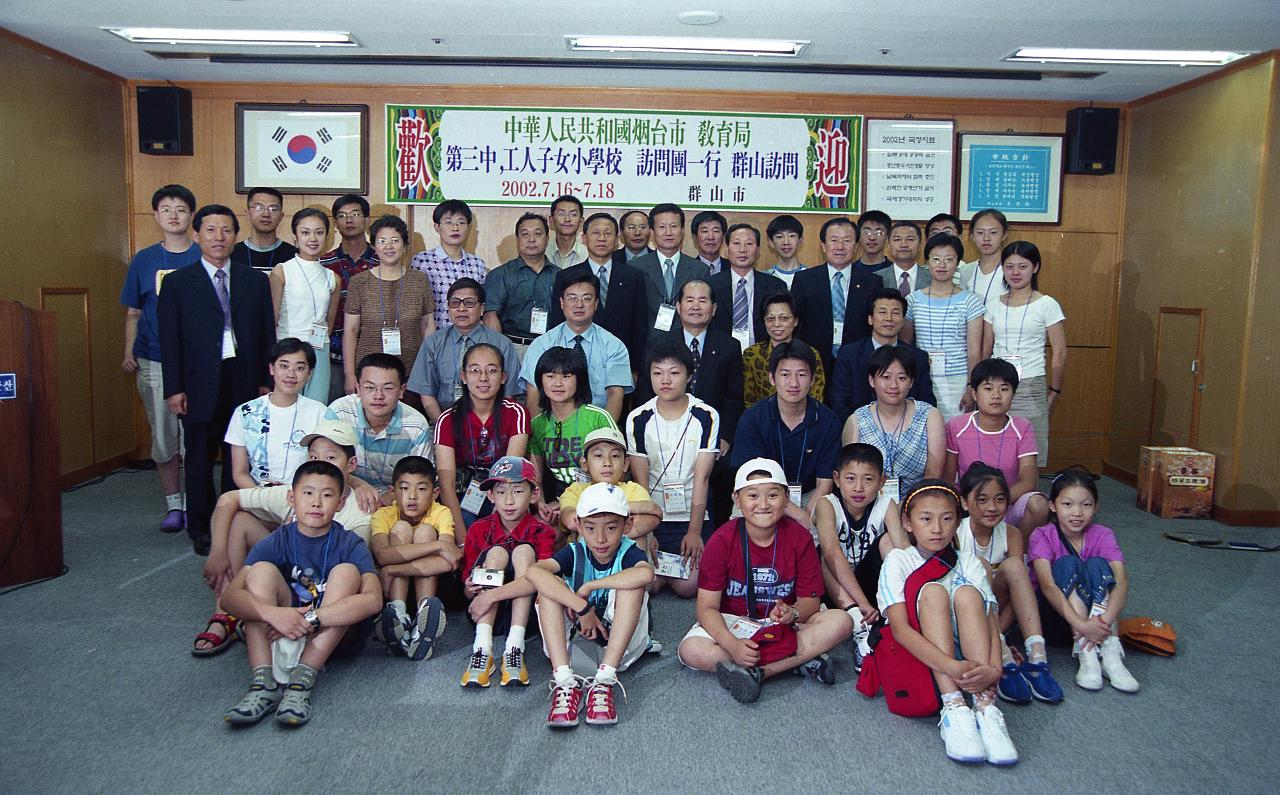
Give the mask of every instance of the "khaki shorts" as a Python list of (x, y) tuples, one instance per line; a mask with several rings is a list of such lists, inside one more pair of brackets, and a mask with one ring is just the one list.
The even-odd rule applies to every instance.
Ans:
[(166, 463), (184, 452), (180, 431), (180, 422), (177, 416), (170, 411), (165, 400), (162, 370), (161, 363), (143, 358), (137, 358), (138, 368), (136, 385), (151, 431), (151, 458), (158, 464)]
[[(566, 635), (569, 639), (570, 666), (575, 674), (588, 678), (594, 676), (599, 665), (603, 662), (606, 645), (582, 637), (574, 632), (575, 624), (569, 620), (560, 606), (550, 602), (561, 614), (565, 621)], [(623, 654), (618, 672), (625, 671), (645, 654), (650, 646), (648, 597), (646, 593), (640, 612), (637, 625)], [(613, 620), (615, 600), (615, 591), (610, 590), (608, 603), (603, 618), (610, 626)], [(543, 641), (543, 652), (550, 659), (544, 636)], [(535, 609), (540, 613), (539, 605), (535, 601)]]

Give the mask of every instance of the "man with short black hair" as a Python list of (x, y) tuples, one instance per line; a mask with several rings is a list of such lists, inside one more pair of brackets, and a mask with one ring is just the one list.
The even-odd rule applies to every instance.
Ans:
[(767, 338), (763, 317), (763, 303), (769, 296), (788, 291), (783, 281), (768, 273), (759, 272), (755, 268), (760, 246), (760, 232), (750, 224), (736, 224), (728, 228), (727, 237), (728, 267), (710, 277), (709, 281), (716, 295), (716, 303), (723, 308), (712, 319), (712, 328), (733, 336), (744, 350), (754, 343)]
[(487, 268), (483, 260), (463, 247), (473, 222), (473, 212), (466, 203), (457, 199), (448, 199), (437, 205), (432, 212), (433, 225), (441, 243), (433, 249), (421, 252), (413, 257), (410, 267), (427, 275), (435, 301), (435, 324), (437, 330), (446, 328), (450, 322), (447, 307), (447, 290), (458, 278), (469, 277), (484, 285), (487, 278)]
[(888, 214), (879, 210), (869, 210), (859, 217), (856, 224), (856, 240), (862, 248), (861, 256), (854, 263), (855, 270), (863, 272), (879, 271), (888, 267), (890, 263), (884, 252), (893, 222)]
[(484, 318), (485, 326), (506, 335), (523, 352), (534, 339), (547, 331), (555, 280), (560, 268), (551, 263), (547, 255), (549, 229), (546, 218), (536, 213), (525, 213), (516, 221), (515, 234), (518, 256), (500, 266), (487, 276), (486, 287), (487, 295)]
[(713, 276), (720, 272), (724, 265), (721, 255), (727, 232), (727, 220), (719, 212), (708, 210), (697, 213), (693, 219), (691, 226), (699, 259), (708, 266), (709, 274)]
[[(335, 228), (339, 237), (339, 245), (321, 258), (321, 264), (335, 274), (339, 281), (340, 294), (337, 312), (337, 318), (345, 318), (345, 304), (349, 283), (352, 277), (379, 265), (379, 260), (366, 236), (370, 206), (367, 200), (357, 194), (345, 194), (337, 198), (332, 205), (332, 214)], [(344, 374), (342, 363), (342, 348), (343, 324), (339, 321), (332, 332), (329, 353), (332, 364), (330, 371), (330, 398), (335, 399), (345, 393)]]
[(181, 482), (182, 444), (179, 418), (167, 409), (164, 398), (161, 350), (157, 310), (162, 281), (171, 272), (198, 259), (201, 249), (190, 237), (192, 215), (196, 208), (195, 196), (183, 185), (171, 184), (157, 189), (152, 198), (154, 217), (163, 234), (163, 241), (138, 251), (130, 262), (120, 300), (126, 307), (125, 350), (122, 368), (126, 373), (137, 373), (136, 384), (151, 431), (151, 453), (167, 503), (167, 512), (161, 524), (161, 531), (174, 533), (186, 527), (185, 496)]
[(690, 279), (699, 278), (705, 279), (710, 275), (708, 266), (695, 257), (691, 257), (681, 251), (684, 235), (685, 214), (679, 206), (671, 203), (663, 203), (655, 206), (649, 213), (649, 223), (655, 250), (634, 258), (631, 263), (643, 272), (646, 279), (648, 299), (647, 327), (664, 333), (675, 327), (675, 301), (681, 286)]
[(277, 230), (283, 218), (283, 195), (279, 190), (269, 187), (254, 187), (249, 190), (246, 199), (250, 231), (246, 239), (236, 244), (231, 255), (233, 261), (248, 265), (269, 276), (276, 265), (289, 261), (298, 253), (296, 248), (278, 237)]
[(933, 405), (937, 403), (932, 386), (928, 353), (899, 339), (899, 334), (904, 324), (908, 305), (906, 299), (894, 288), (883, 287), (872, 296), (868, 313), (865, 321), (871, 331), (869, 336), (842, 347), (829, 373), (825, 403), (840, 417), (846, 417), (875, 398), (867, 376), (868, 367), (874, 351), (885, 345), (896, 345), (909, 351), (914, 358), (916, 375), (908, 397)]
[(917, 261), (921, 239), (919, 226), (911, 221), (899, 220), (892, 223), (889, 239), (889, 247), (892, 265), (877, 271), (886, 287), (896, 288), (904, 298), (914, 290), (927, 288), (932, 280), (928, 269), (919, 266)]
[(547, 259), (558, 268), (564, 269), (584, 261), (587, 256), (586, 246), (579, 239), (584, 213), (582, 202), (576, 197), (570, 194), (559, 196), (550, 205), (551, 221), (555, 228), (555, 248), (548, 247)]
[(623, 246), (620, 250), (628, 262), (651, 251), (650, 244), (650, 229), (648, 217), (642, 210), (629, 210), (623, 214), (619, 220), (621, 238)]

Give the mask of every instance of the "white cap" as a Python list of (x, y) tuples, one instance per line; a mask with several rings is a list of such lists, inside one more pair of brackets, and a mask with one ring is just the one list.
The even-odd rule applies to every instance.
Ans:
[[(734, 493), (749, 485), (766, 484), (777, 484), (787, 488), (788, 483), (780, 464), (774, 460), (760, 457), (748, 461), (738, 468), (735, 478)], [(756, 472), (766, 472), (768, 477), (759, 477), (748, 480), (748, 476)]]
[(580, 495), (576, 510), (577, 518), (582, 519), (601, 514), (612, 514), (624, 517), (628, 516), (628, 503), (626, 497), (621, 488), (614, 484), (608, 483), (595, 483), (587, 487)]

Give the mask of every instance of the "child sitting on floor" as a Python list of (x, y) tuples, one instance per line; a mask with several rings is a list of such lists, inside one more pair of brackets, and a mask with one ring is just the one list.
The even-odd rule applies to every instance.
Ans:
[(577, 482), (569, 485), (560, 496), (560, 520), (570, 533), (579, 533), (581, 528), (577, 509), (581, 494), (592, 484), (605, 483), (617, 485), (627, 500), (631, 520), (628, 524), (627, 537), (640, 542), (643, 549), (648, 549), (649, 537), (661, 520), (662, 512), (643, 485), (632, 481), (622, 482), (627, 470), (626, 442), (620, 431), (613, 428), (598, 428), (584, 438), (581, 465), (591, 484)]
[[(475, 521), (467, 531), (462, 571), (466, 599), (473, 600), (485, 589), (511, 582), (523, 576), (535, 562), (552, 557), (556, 531), (529, 512), (537, 491), (537, 472), (530, 461), (516, 456), (504, 456), (493, 464), (480, 488), (490, 494), (492, 513)], [(524, 595), (502, 601), (482, 600), (479, 610), (473, 601), (468, 613), (477, 626), (472, 651), (460, 685), (488, 687), (496, 667), (493, 657), (493, 639), (497, 626), (509, 625), (501, 666), (501, 685), (530, 683), (524, 658), (526, 630), (532, 603), (532, 595)]]
[(871, 627), (880, 616), (874, 605), (875, 592), (883, 559), (893, 548), (906, 548), (910, 544), (901, 527), (897, 503), (881, 491), (885, 482), (882, 453), (873, 446), (863, 443), (853, 443), (840, 449), (833, 477), (837, 493), (825, 495), (817, 504), (815, 518), (821, 555), (823, 580), (830, 603), (849, 613), (854, 625), (854, 669), (860, 672), (863, 658), (870, 653), (868, 638)]
[(537, 609), (544, 650), (552, 664), (552, 705), (546, 724), (552, 728), (575, 728), (580, 720), (585, 689), (587, 724), (606, 725), (618, 722), (613, 693), (614, 684), (621, 688), (616, 676), (644, 655), (650, 646), (647, 588), (655, 576), (642, 547), (625, 535), (634, 518), (629, 516), (628, 498), (621, 487), (610, 483), (596, 483), (587, 487), (576, 502), (581, 538), (561, 549), (555, 556), (531, 566), (523, 578), (478, 595), (472, 603), (472, 615), (482, 615), (496, 602), (534, 593), (538, 595)]
[(1112, 530), (1094, 522), (1098, 498), (1097, 488), (1089, 472), (1070, 469), (1055, 476), (1050, 489), (1051, 522), (1033, 531), (1028, 547), (1028, 554), (1044, 600), (1070, 626), (1074, 640), (1073, 654), (1078, 660), (1077, 685), (1088, 690), (1101, 690), (1104, 675), (1118, 691), (1138, 692), (1139, 684), (1123, 663), (1124, 654), (1116, 628), (1116, 622), (1127, 601), (1128, 583), (1125, 561)]
[[(736, 472), (733, 499), (743, 515), (717, 528), (704, 549), (697, 583), (696, 622), (678, 646), (679, 659), (689, 668), (716, 673), (719, 682), (740, 704), (758, 700), (764, 679), (803, 666), (824, 684), (834, 684), (834, 671), (826, 653), (849, 636), (853, 626), (848, 614), (840, 610), (819, 611), (823, 588), (820, 562), (808, 530), (784, 514), (789, 501), (787, 480), (778, 462), (758, 457), (745, 462)], [(774, 656), (764, 645), (771, 637), (791, 653), (766, 661), (763, 655)], [(784, 629), (768, 631), (780, 624)]]
[(243, 566), (222, 595), (225, 608), (243, 620), (253, 681), (244, 698), (224, 715), (227, 722), (240, 725), (253, 724), (274, 709), (277, 722), (289, 726), (302, 726), (311, 716), (310, 695), (318, 672), (341, 642), (363, 645), (380, 601), (378, 580), (369, 550), (361, 539), (333, 520), (344, 497), (345, 477), (335, 465), (321, 461), (308, 461), (297, 469), (287, 498), (297, 517), (252, 547)]
[[(396, 463), (392, 478), (393, 505), (380, 508), (371, 519), (370, 551), (378, 565), (386, 602), (380, 617), (382, 636), (390, 651), (402, 653), (415, 661), (430, 659), (434, 642), (444, 631), (446, 624), (443, 604), (437, 596), (437, 576), (455, 569), (463, 554), (456, 542), (451, 510), (436, 500), (439, 493), (434, 466), (421, 456), (406, 456)], [(409, 618), (406, 605), (411, 581), (417, 601), (416, 621)]]
[[(1034, 699), (1047, 703), (1059, 703), (1063, 697), (1063, 691), (1050, 672), (1042, 633), (1039, 610), (1024, 558), (1024, 538), (1019, 530), (1010, 531), (1004, 520), (1010, 497), (1006, 479), (1002, 470), (978, 462), (973, 464), (961, 479), (960, 490), (968, 516), (961, 521), (957, 533), (958, 548), (986, 562), (992, 571), (991, 584), (999, 606), (1000, 643), (1003, 672), (997, 690), (999, 697), (1011, 703), (1028, 704)], [(1003, 636), (1016, 618), (1024, 639), (1026, 658), (1021, 664), (1016, 662)]]
[[(908, 577), (935, 555), (949, 553), (953, 548), (962, 500), (951, 484), (929, 478), (914, 485), (903, 498), (901, 516), (904, 529), (911, 534), (916, 546), (891, 550), (885, 558), (878, 585), (878, 605), (887, 618), (898, 643), (931, 670), (942, 701), (940, 727), (946, 755), (954, 761), (969, 763), (986, 761), (996, 765), (1013, 765), (1018, 758), (999, 709), (995, 706), (996, 686), (1001, 674), (997, 606), (984, 565), (971, 552), (960, 550), (949, 573), (922, 586), (916, 601), (920, 630), (911, 627), (904, 594)], [(974, 709), (967, 705), (964, 694), (972, 694)]]

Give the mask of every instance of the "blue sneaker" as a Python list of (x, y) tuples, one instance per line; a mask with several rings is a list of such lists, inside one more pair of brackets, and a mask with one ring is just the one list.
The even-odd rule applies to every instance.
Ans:
[(1058, 703), (1063, 700), (1064, 692), (1051, 673), (1047, 662), (1034, 663), (1029, 661), (1024, 661), (1019, 668), (1019, 672), (1030, 687), (1032, 696), (1037, 700), (1046, 703)]
[(1033, 699), (1032, 687), (1022, 674), (1017, 664), (1012, 662), (1004, 665), (1002, 675), (998, 683), (997, 692), (1000, 698), (1006, 702), (1025, 705), (1031, 703)]

